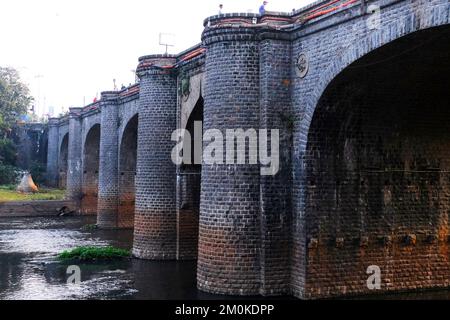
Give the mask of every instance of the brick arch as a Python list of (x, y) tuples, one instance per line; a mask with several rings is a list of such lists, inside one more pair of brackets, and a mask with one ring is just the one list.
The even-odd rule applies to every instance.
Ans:
[(100, 124), (96, 123), (90, 127), (86, 134), (84, 142), (83, 154), (82, 161), (83, 165), (82, 178), (82, 192), (81, 209), (83, 214), (94, 215), (97, 213), (98, 186), (99, 170), (100, 136), (101, 129)]
[(362, 35), (360, 39), (355, 39), (347, 50), (340, 54), (324, 72), (320, 78), (315, 84), (314, 89), (309, 98), (307, 103), (308, 115), (301, 122), (298, 127), (304, 128), (308, 133), (313, 114), (318, 102), (328, 86), (343, 70), (351, 64), (369, 53), (381, 47), (405, 36), (419, 31), (450, 24), (449, 4), (445, 4), (434, 8), (437, 12), (438, 7), (447, 8), (447, 20), (435, 18), (427, 20), (421, 20), (416, 13), (412, 13), (402, 19), (395, 20), (395, 22), (381, 28), (371, 31), (367, 34)]
[(68, 167), (68, 153), (69, 139), (69, 135), (67, 132), (63, 137), (61, 143), (59, 147), (58, 166), (59, 175), (58, 176), (58, 187), (62, 189), (66, 188), (67, 173)]
[(135, 193), (135, 181), (137, 158), (137, 134), (139, 118), (138, 114), (135, 114), (126, 124), (120, 139), (119, 162), (119, 192), (118, 217), (117, 226), (120, 228), (134, 228)]
[(368, 265), (380, 266), (384, 276), (382, 290), (400, 290), (445, 286), (439, 279), (450, 272), (450, 259), (448, 245), (448, 221), (450, 154), (448, 95), (447, 86), (450, 81), (450, 25), (444, 25), (411, 32), (374, 49), (348, 65), (329, 82), (317, 101), (309, 123), (303, 162), (303, 190), (301, 208), (303, 212), (303, 233), (306, 243), (305, 287), (307, 296), (326, 296), (353, 293), (371, 293), (366, 285)]

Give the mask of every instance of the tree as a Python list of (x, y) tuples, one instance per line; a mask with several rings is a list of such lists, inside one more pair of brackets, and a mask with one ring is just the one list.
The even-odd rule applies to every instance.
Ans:
[(16, 155), (17, 151), (15, 146), (11, 139), (4, 138), (0, 138), (0, 164), (2, 163), (6, 165), (15, 165), (16, 163), (17, 156)]
[(29, 107), (33, 99), (30, 95), (28, 87), (22, 83), (18, 73), (15, 69), (6, 67), (0, 67), (0, 137), (6, 138), (8, 133), (21, 115), (26, 114)]
[(30, 95), (28, 87), (21, 82), (18, 72), (12, 68), (8, 68), (0, 67), (0, 183), (14, 183), (16, 178), (16, 148), (13, 142), (10, 138), (10, 133), (14, 125), (21, 115), (25, 115), (33, 99)]

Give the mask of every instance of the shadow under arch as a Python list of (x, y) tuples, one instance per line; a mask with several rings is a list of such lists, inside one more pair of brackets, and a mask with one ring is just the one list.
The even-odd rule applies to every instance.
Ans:
[(68, 153), (69, 139), (69, 135), (70, 134), (66, 133), (63, 138), (59, 149), (58, 166), (59, 170), (58, 179), (58, 187), (61, 189), (65, 189), (67, 184), (67, 180), (68, 160)]
[(372, 265), (379, 266), (382, 274), (382, 290), (402, 290), (443, 287), (449, 284), (441, 279), (450, 273), (449, 237), (450, 151), (450, 107), (448, 109), (450, 76), (450, 25), (415, 32), (395, 40), (367, 54), (347, 67), (328, 83), (316, 106), (310, 123), (304, 159), (304, 236), (309, 245), (306, 257), (306, 296), (337, 296), (350, 293), (367, 294), (373, 293), (367, 286), (367, 268)]
[(99, 168), (100, 138), (100, 133), (101, 129), (100, 124), (96, 124), (91, 127), (86, 136), (86, 139), (84, 144), (83, 159), (82, 191), (81, 210), (84, 215), (97, 215), (98, 190)]
[(123, 133), (120, 145), (119, 166), (119, 192), (118, 215), (117, 228), (134, 228), (135, 195), (135, 182), (137, 158), (137, 141), (139, 117), (136, 113), (128, 122)]
[(177, 168), (177, 231), (177, 259), (182, 260), (196, 260), (198, 256), (199, 217), (200, 207), (201, 177), (201, 164), (195, 164), (194, 141), (196, 138), (201, 140), (203, 137), (195, 137), (194, 128), (196, 122), (203, 123), (203, 115), (204, 101), (201, 94), (190, 114), (186, 124), (186, 132), (190, 133), (190, 140), (186, 133), (184, 141), (190, 144), (191, 155), (190, 164), (184, 163)]
[[(391, 23), (388, 28), (381, 28), (372, 30), (367, 34), (363, 34), (361, 39), (355, 39), (347, 50), (333, 60), (328, 68), (324, 71), (322, 76), (315, 84), (314, 89), (308, 100), (306, 107), (308, 111), (306, 116), (297, 127), (304, 127), (308, 132), (314, 110), (329, 84), (348, 66), (372, 52), (395, 41), (422, 31), (444, 29), (450, 25), (450, 15), (444, 15), (440, 18), (430, 19), (424, 19), (421, 17), (420, 10), (413, 11), (408, 15)], [(434, 10), (448, 11), (448, 3), (437, 5)], [(423, 43), (429, 43), (425, 39)]]

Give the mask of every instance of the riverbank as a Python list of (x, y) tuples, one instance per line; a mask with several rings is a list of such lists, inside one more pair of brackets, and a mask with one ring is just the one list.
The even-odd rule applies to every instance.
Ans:
[(0, 202), (0, 218), (32, 217), (44, 217), (53, 216), (68, 215), (75, 214), (77, 209), (77, 205), (74, 201), (64, 200), (59, 201), (57, 200), (37, 200), (35, 201), (4, 202)]
[(37, 193), (32, 194), (28, 194), (20, 193), (16, 191), (16, 186), (8, 185), (0, 186), (0, 202), (16, 202), (27, 201), (50, 200), (55, 200), (59, 201), (64, 199), (65, 194), (65, 190), (57, 189), (49, 189), (43, 188)]

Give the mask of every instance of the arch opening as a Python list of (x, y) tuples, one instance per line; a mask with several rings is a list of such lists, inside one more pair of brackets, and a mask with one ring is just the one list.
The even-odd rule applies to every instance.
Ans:
[(195, 260), (198, 256), (199, 215), (200, 209), (201, 173), (201, 164), (195, 164), (194, 153), (194, 127), (196, 122), (203, 122), (203, 113), (204, 99), (200, 96), (187, 121), (186, 130), (190, 135), (190, 139), (186, 136), (184, 140), (190, 142), (191, 156), (191, 164), (183, 164), (178, 169), (178, 185), (177, 200), (178, 204), (177, 217), (177, 259), (186, 260)]
[(117, 226), (120, 228), (134, 228), (135, 196), (135, 178), (136, 174), (137, 152), (138, 117), (136, 114), (127, 124), (124, 131), (120, 147), (119, 172), (119, 193), (118, 216)]
[(442, 277), (450, 272), (450, 259), (448, 251), (450, 192), (450, 110), (448, 106), (450, 75), (450, 27), (444, 26), (417, 32), (394, 41), (370, 53), (347, 67), (328, 85), (317, 106), (309, 129), (305, 160), (305, 221), (307, 242), (318, 244), (310, 247), (307, 257), (307, 270), (306, 289), (309, 295), (338, 295), (352, 293), (370, 293), (367, 287), (367, 268), (372, 265), (379, 266), (384, 276), (383, 289), (398, 290), (443, 286)]
[(64, 136), (60, 147), (58, 169), (59, 167), (58, 186), (61, 189), (65, 189), (67, 184), (67, 180), (68, 160), (68, 151), (69, 139), (69, 135), (68, 133), (64, 135)]
[(97, 214), (98, 187), (99, 171), (100, 136), (100, 125), (96, 124), (91, 128), (86, 136), (83, 155), (83, 168), (82, 191), (81, 209), (83, 214), (89, 215), (93, 215)]

